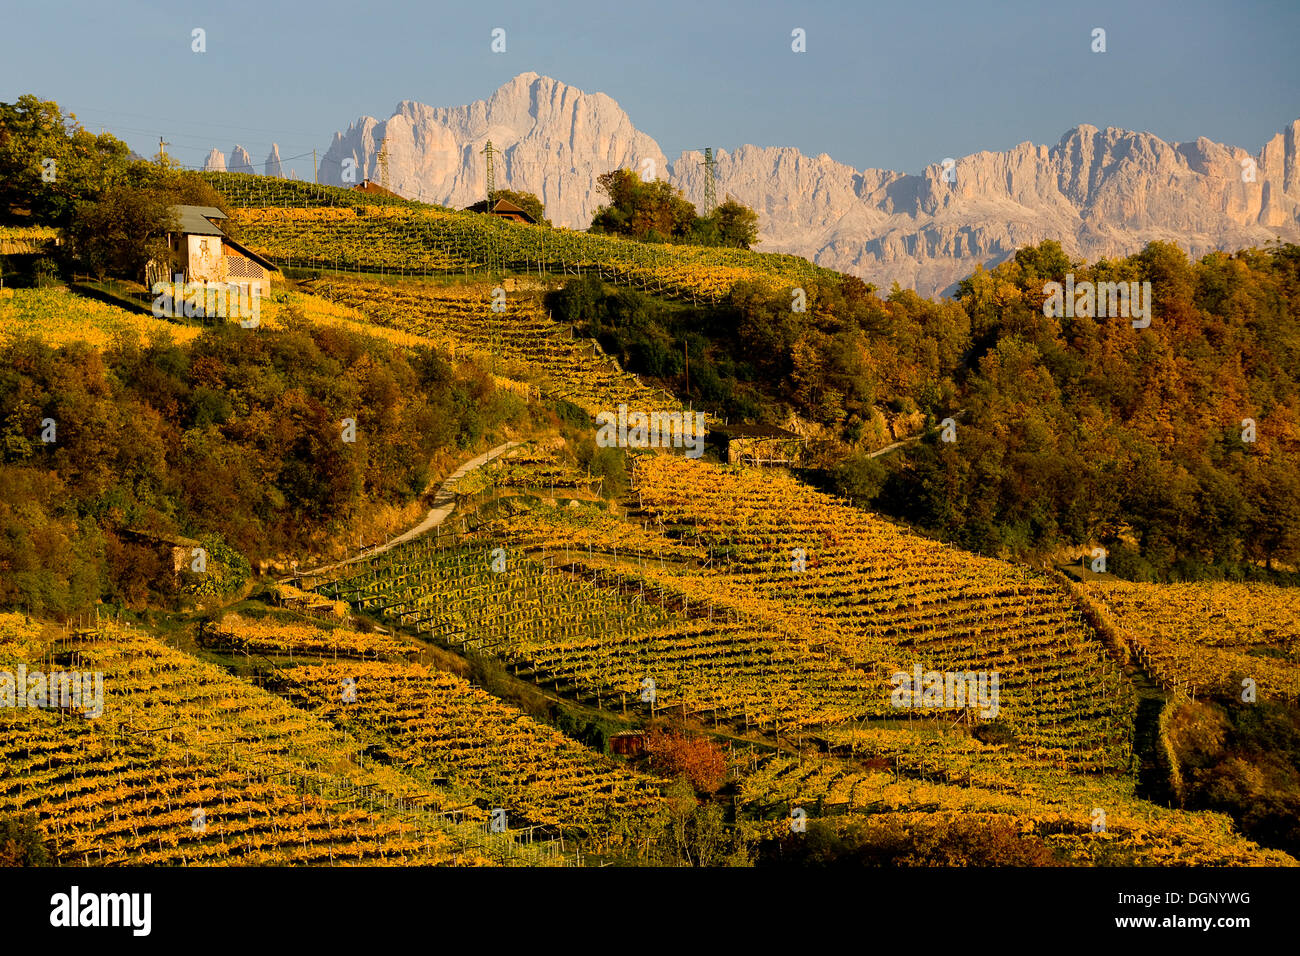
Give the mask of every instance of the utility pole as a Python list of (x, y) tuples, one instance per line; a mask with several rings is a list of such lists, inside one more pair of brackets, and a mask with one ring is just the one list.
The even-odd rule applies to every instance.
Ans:
[(317, 150), (313, 148), (313, 182), (318, 184), (317, 157)]
[(166, 156), (165, 147), (172, 144), (164, 141), (162, 136), (160, 134), (159, 141), (159, 151), (160, 161), (165, 164)]
[(491, 140), (487, 140), (484, 149), (480, 152), (486, 156), (486, 180), (488, 211), (490, 214), (492, 199), (495, 190), (494, 167), (494, 155), (497, 151), (493, 147)]

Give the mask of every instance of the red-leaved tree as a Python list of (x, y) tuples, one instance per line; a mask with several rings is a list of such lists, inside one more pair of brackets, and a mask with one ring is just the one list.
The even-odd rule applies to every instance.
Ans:
[(670, 730), (653, 729), (647, 741), (647, 748), (653, 767), (671, 776), (684, 775), (698, 793), (712, 793), (720, 788), (725, 779), (726, 771), (725, 755), (719, 746), (708, 738), (690, 736)]

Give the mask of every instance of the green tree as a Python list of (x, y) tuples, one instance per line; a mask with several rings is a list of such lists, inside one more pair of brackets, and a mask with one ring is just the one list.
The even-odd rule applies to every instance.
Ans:
[(752, 209), (738, 202), (728, 195), (725, 202), (719, 205), (709, 218), (715, 223), (719, 245), (747, 250), (757, 243), (759, 221), (757, 213)]
[(34, 814), (26, 814), (19, 816), (0, 817), (0, 867), (47, 866), (50, 862), (50, 856), (44, 844), (44, 835)]
[(719, 865), (727, 842), (722, 808), (715, 804), (710, 803), (697, 807), (693, 813), (688, 832), (688, 842), (692, 850), (696, 865), (705, 867)]
[(1073, 262), (1064, 252), (1059, 242), (1055, 240), (1045, 240), (1036, 246), (1028, 246), (1018, 249), (1014, 258), (1015, 263), (1019, 266), (1024, 280), (1027, 286), (1040, 285), (1046, 281), (1063, 281), (1066, 274), (1081, 267), (1081, 263)]
[(861, 507), (868, 507), (880, 492), (888, 475), (886, 467), (876, 458), (860, 453), (847, 458), (832, 470), (831, 477), (835, 491)]
[(159, 243), (164, 234), (180, 228), (170, 210), (172, 198), (159, 191), (122, 185), (112, 188), (96, 201), (79, 203), (71, 222), (65, 231), (68, 242), (67, 254), (74, 262), (99, 276), (114, 275), (136, 278), (142, 277), (147, 261), (165, 253), (165, 244)]
[(1248, 523), (1250, 547), (1253, 552), (1264, 560), (1270, 570), (1276, 560), (1293, 565), (1300, 560), (1300, 479), (1297, 475), (1293, 459), (1289, 462), (1275, 459), (1267, 461), (1253, 470), (1251, 493), (1253, 505), (1251, 518)]
[(234, 593), (244, 586), (251, 575), (251, 567), (243, 554), (230, 547), (219, 533), (207, 533), (200, 538), (200, 546), (205, 554), (206, 570), (202, 573), (187, 571), (186, 577), (190, 579), (185, 588), (186, 593), (211, 596)]
[(123, 175), (131, 159), (128, 145), (108, 134), (93, 135), (80, 126), (74, 114), (64, 115), (57, 103), (26, 94), (13, 103), (0, 103), (0, 216), (41, 225), (68, 226), (78, 203), (95, 200)]
[(543, 202), (534, 193), (502, 189), (496, 189), (493, 194), (493, 200), (505, 200), (518, 206), (524, 210), (539, 224), (550, 226), (551, 222), (545, 218), (545, 208)]
[(604, 287), (599, 277), (589, 272), (582, 277), (571, 279), (560, 289), (553, 294), (548, 303), (557, 319), (585, 329), (597, 321), (599, 307), (604, 294)]

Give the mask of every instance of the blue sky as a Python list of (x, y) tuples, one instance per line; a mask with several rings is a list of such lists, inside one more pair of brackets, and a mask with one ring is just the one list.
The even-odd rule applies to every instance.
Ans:
[[(108, 127), (146, 156), (155, 153), (160, 133), (172, 143), (169, 152), (186, 164), (199, 164), (212, 146), (246, 145), (259, 167), (273, 140), (300, 177), (310, 177), (312, 147), (324, 151), (333, 133), (365, 114), (387, 117), (402, 98), (442, 107), (484, 98), (514, 75), (531, 70), (616, 99), (637, 127), (655, 138), (671, 160), (685, 147), (787, 144), (855, 166), (916, 171), (947, 156), (1009, 148), (1023, 141), (1052, 144), (1077, 123), (1147, 130), (1172, 141), (1202, 136), (1255, 150), (1281, 127), (1300, 116), (1300, 76), (1294, 45), (1300, 34), (1300, 2), (1008, 2), (706, 3), (671, 0), (472, 4), (360, 2), (177, 2), (9, 0), (0, 18), (0, 101), (29, 92), (57, 101), (93, 130)], [(191, 52), (191, 30), (206, 29), (207, 53)], [(791, 29), (806, 30), (807, 53), (791, 52)], [(1094, 27), (1106, 29), (1106, 53), (1089, 50)], [(506, 53), (489, 49), (494, 27), (506, 29)]]

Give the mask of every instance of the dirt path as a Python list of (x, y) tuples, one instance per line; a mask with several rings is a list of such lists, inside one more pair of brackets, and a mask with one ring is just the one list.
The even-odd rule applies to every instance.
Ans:
[(903, 440), (897, 441), (869, 453), (866, 457), (871, 458), (880, 456), (895, 449), (912, 442), (919, 441), (922, 436), (914, 436)]
[(465, 476), (512, 449), (524, 443), (519, 441), (508, 441), (464, 463), (441, 484), (433, 499), (431, 509), (420, 523), (386, 542), (351, 558), (309, 570), (298, 572), (281, 583), (291, 582), (299, 578), (321, 574), (351, 564), (356, 563), (408, 541), (438, 526), (453, 512), (456, 502), (456, 489)]
[[(905, 445), (919, 441), (925, 436), (922, 434), (918, 434), (901, 440), (895, 441), (885, 446), (868, 453), (866, 457), (873, 458), (880, 456)], [(967, 409), (963, 409), (951, 416), (957, 420), (961, 419), (967, 414)]]

